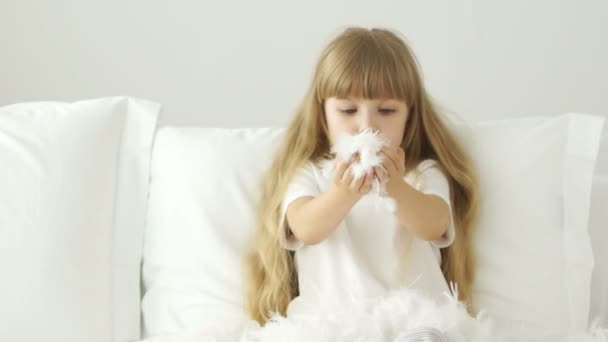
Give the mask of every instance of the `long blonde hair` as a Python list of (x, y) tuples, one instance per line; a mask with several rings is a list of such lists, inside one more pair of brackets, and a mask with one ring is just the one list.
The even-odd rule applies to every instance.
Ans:
[(442, 249), (442, 271), (447, 280), (457, 284), (459, 299), (464, 301), (472, 314), (471, 287), (474, 275), (474, 263), (470, 246), (471, 230), (477, 211), (477, 184), (468, 158), (444, 125), (423, 85), (415, 57), (401, 38), (395, 33), (385, 29), (370, 29), (350, 27), (333, 39), (322, 52), (316, 66), (313, 79), (288, 128), (274, 160), (264, 180), (252, 248), (246, 256), (246, 305), (249, 316), (263, 325), (274, 312), (285, 315), (288, 304), (298, 293), (297, 275), (292, 253), (282, 247), (279, 242), (282, 200), (290, 181), (300, 167), (309, 160), (315, 161), (326, 156), (330, 150), (323, 105), (327, 97), (392, 98), (404, 100), (408, 104), (409, 112), (403, 140), (401, 145), (405, 152), (405, 169), (412, 169), (421, 161), (428, 158), (436, 159), (448, 177), (451, 193), (452, 213), (456, 231), (455, 241), (450, 247)]

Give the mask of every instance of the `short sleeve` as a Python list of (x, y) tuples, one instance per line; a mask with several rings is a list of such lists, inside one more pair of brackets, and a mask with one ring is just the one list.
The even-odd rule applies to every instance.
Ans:
[(436, 195), (443, 199), (448, 204), (449, 210), (449, 225), (445, 234), (438, 240), (430, 241), (433, 245), (439, 248), (445, 248), (450, 246), (454, 242), (455, 236), (455, 229), (453, 221), (453, 216), (450, 197), (450, 191), (448, 179), (442, 170), (438, 166), (436, 161), (428, 159), (419, 164), (418, 168), (422, 181), (421, 187), (420, 191), (423, 193)]
[(298, 198), (310, 196), (315, 197), (320, 194), (320, 188), (317, 179), (317, 172), (315, 164), (311, 162), (307, 162), (303, 167), (298, 170), (293, 178), (290, 182), (284, 195), (281, 207), (281, 214), (279, 240), (281, 245), (288, 250), (297, 250), (304, 244), (294, 236), (289, 227), (286, 218), (287, 207)]

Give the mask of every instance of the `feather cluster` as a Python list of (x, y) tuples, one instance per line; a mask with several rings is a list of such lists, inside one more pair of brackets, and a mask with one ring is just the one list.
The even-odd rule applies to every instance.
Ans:
[[(336, 160), (348, 160), (358, 152), (359, 158), (351, 164), (350, 171), (353, 175), (354, 179), (359, 179), (375, 167), (379, 167), (383, 169), (383, 158), (379, 153), (383, 146), (387, 146), (388, 142), (381, 132), (368, 129), (356, 135), (342, 134), (337, 138), (332, 147), (331, 152), (335, 157), (330, 160), (326, 160), (321, 166), (323, 175), (330, 180), (336, 164)], [(392, 198), (386, 196), (385, 185), (376, 177), (372, 183), (372, 189), (368, 195), (376, 197), (377, 202), (387, 206), (391, 212), (395, 212), (396, 208), (396, 204)]]

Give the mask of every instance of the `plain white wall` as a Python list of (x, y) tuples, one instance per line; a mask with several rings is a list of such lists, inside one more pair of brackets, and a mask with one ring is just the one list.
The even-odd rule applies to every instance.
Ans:
[(429, 91), (444, 108), (472, 120), (574, 111), (608, 114), (608, 101), (604, 101), (608, 69), (608, 2), (587, 0), (489, 1), (474, 0), (444, 1), (254, 1), (75, 1), (3, 1), (0, 6), (0, 105), (31, 100), (70, 100), (112, 95), (133, 95), (157, 101), (165, 105), (160, 124), (193, 124), (230, 127), (284, 126), (306, 89), (318, 54), (328, 40), (348, 25), (377, 26), (397, 29), (407, 37), (419, 59)]
[[(285, 125), (306, 89), (317, 57), (324, 43), (348, 25), (376, 26), (396, 29), (406, 36), (420, 62), (428, 89), (442, 107), (470, 121), (528, 115), (553, 115), (570, 111), (608, 115), (608, 0), (511, 0), (343, 1), (229, 1), (57, 0), (53, 1), (1, 0), (0, 5), (0, 105), (23, 101), (60, 100), (68, 101), (112, 95), (132, 95), (160, 102), (164, 107), (160, 125), (190, 124), (225, 127), (257, 127)], [(596, 178), (608, 187), (608, 139), (604, 139), (599, 169), (604, 176)], [(608, 304), (608, 278), (595, 282), (594, 292), (603, 294), (601, 301)], [(608, 215), (596, 201), (592, 219), (605, 225)], [(608, 269), (608, 251), (596, 249), (599, 267)], [(608, 313), (603, 312), (604, 320), (608, 323)]]

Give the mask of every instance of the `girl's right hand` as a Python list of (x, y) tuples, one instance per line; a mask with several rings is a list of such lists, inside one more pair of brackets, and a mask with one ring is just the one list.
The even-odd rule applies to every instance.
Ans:
[(352, 164), (359, 159), (359, 155), (355, 155), (349, 160), (344, 161), (337, 158), (332, 177), (333, 185), (344, 192), (357, 198), (360, 198), (371, 191), (372, 183), (374, 176), (374, 172), (372, 169), (366, 174), (358, 179), (354, 179), (351, 169)]

